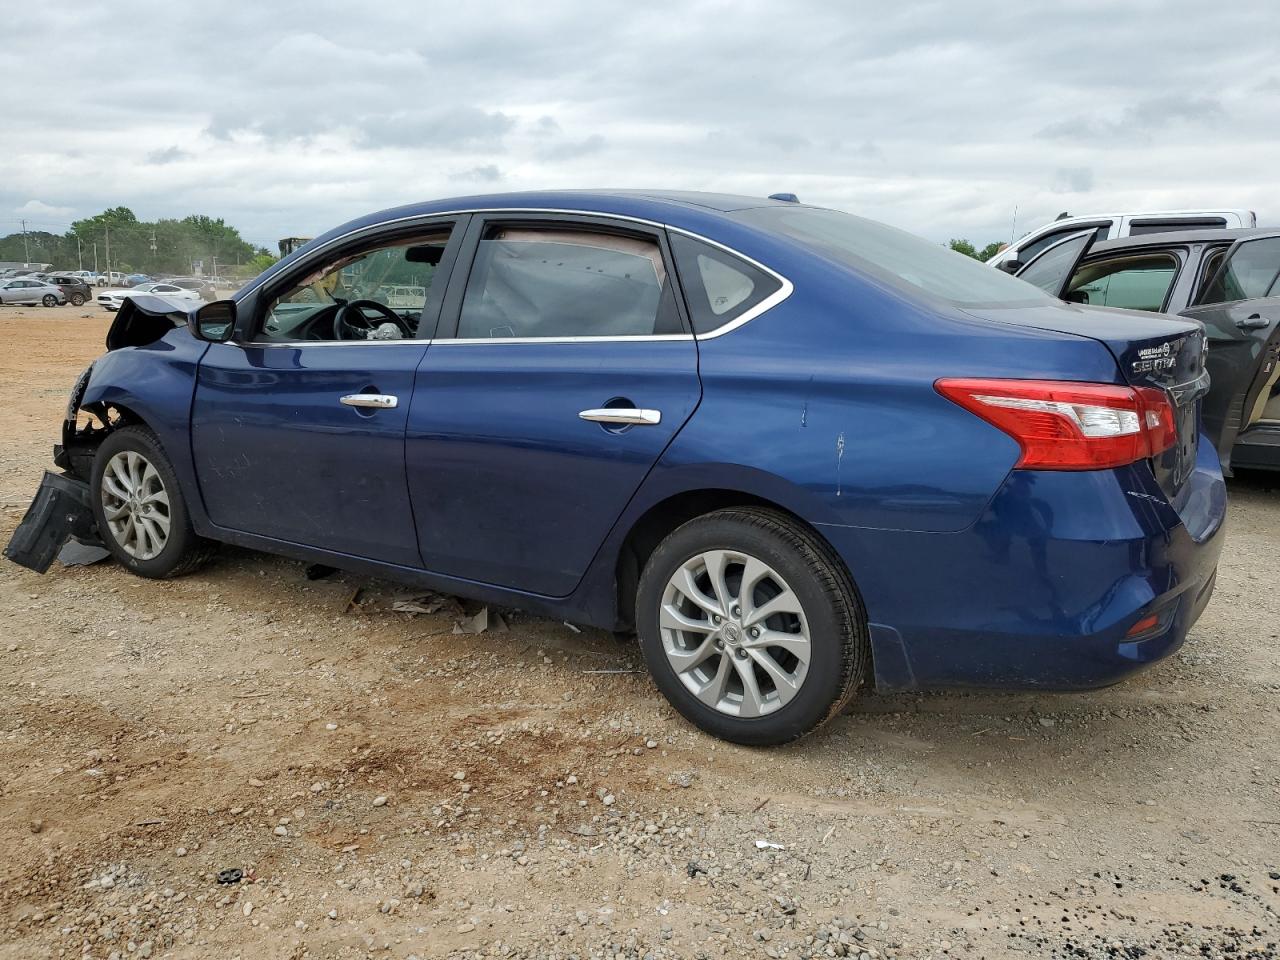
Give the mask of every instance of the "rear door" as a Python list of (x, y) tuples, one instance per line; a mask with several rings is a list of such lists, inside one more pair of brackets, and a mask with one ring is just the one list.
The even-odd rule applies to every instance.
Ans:
[(566, 596), (575, 589), (613, 524), (700, 399), (696, 346), (677, 295), (664, 231), (606, 218), (493, 214), (474, 217), (440, 326), (449, 333), (436, 339), (419, 367), (406, 439), (408, 478), (424, 566), (434, 572), (544, 595)]
[(1205, 429), (1214, 440), (1225, 470), (1229, 468), (1231, 450), (1240, 432), (1266, 419), (1266, 408), (1275, 395), (1280, 364), (1280, 235), (1245, 238), (1232, 246), (1213, 276), (1209, 278), (1196, 304), (1182, 313), (1204, 323), (1209, 343), (1207, 364), (1212, 381), (1212, 390), (1204, 405)]

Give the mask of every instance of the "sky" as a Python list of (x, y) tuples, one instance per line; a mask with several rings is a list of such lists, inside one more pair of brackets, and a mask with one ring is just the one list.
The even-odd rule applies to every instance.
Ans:
[(1077, 2), (703, 2), (539, 0), (536, 4), (391, 0), (357, 4), (205, 1), (199, 4), (88, 0), (4, 1), (0, 21), (0, 234), (27, 228), (63, 232), (73, 219), (125, 204), (144, 220), (200, 213), (223, 218), (251, 241), (272, 248), (281, 236), (312, 236), (362, 213), (417, 200), (524, 189), (610, 187), (688, 189), (761, 195), (777, 192), (884, 221), (933, 239), (1009, 240), (1067, 211), (1077, 214), (1199, 207), (1255, 209), (1262, 225), (1280, 223), (1280, 4), (1276, 0)]

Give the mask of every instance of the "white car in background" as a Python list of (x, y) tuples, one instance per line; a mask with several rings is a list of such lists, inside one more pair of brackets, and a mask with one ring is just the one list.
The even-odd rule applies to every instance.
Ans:
[(41, 304), (50, 307), (67, 302), (63, 291), (57, 286), (44, 281), (23, 276), (0, 281), (0, 303), (29, 304)]
[(1257, 218), (1254, 211), (1235, 209), (1207, 210), (1181, 210), (1066, 216), (1033, 230), (986, 261), (988, 265), (1013, 273), (1047, 247), (1074, 234), (1091, 229), (1096, 231), (1096, 242), (1145, 234), (1198, 230), (1255, 227)]
[(97, 303), (108, 311), (118, 311), (126, 298), (142, 294), (158, 297), (172, 303), (176, 309), (187, 310), (196, 304), (201, 303), (202, 299), (198, 291), (187, 289), (172, 283), (158, 281), (140, 284), (133, 288), (107, 290), (97, 296)]

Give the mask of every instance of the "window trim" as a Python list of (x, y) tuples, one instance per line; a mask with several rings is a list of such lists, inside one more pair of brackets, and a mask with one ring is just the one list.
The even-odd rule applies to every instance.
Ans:
[[(1117, 224), (1118, 218), (1104, 218), (1093, 221), (1076, 223), (1054, 229), (1053, 224), (1060, 221), (1053, 221), (1048, 228), (1032, 237), (1026, 235), (1013, 246), (1013, 257), (1025, 265), (1031, 262), (1026, 257), (1025, 248), (1036, 244), (1049, 237), (1055, 238), (1035, 251), (1033, 257), (1037, 256), (1049, 247), (1076, 234), (1092, 230), (1095, 234), (1095, 244), (1110, 238), (1110, 232)], [(1100, 239), (1096, 237), (1097, 229), (1105, 226), (1108, 230), (1108, 237)]]
[[(708, 340), (730, 333), (788, 299), (794, 291), (794, 284), (781, 273), (732, 247), (691, 230), (652, 220), (622, 214), (557, 208), (468, 208), (413, 215), (361, 226), (307, 250), (296, 266), (323, 260), (331, 248), (374, 235), (389, 229), (417, 229), (438, 222), (452, 222), (461, 239), (459, 252), (452, 260), (434, 338), (422, 340), (352, 341), (300, 341), (267, 343), (227, 341), (237, 346), (316, 347), (420, 344), (445, 345), (606, 342)], [(456, 334), (456, 316), (466, 284), (457, 269), (461, 256), (468, 248), (463, 246), (482, 222), (521, 215), (566, 222), (578, 219), (584, 222), (616, 221), (685, 235), (725, 251), (775, 278), (781, 284), (775, 293), (724, 325), (704, 334), (678, 334), (557, 338), (462, 339), (442, 336), (442, 329), (451, 310), (454, 322), (451, 329)], [(237, 303), (253, 300), (251, 311), (256, 327), (259, 295), (278, 288), (276, 282), (284, 273), (266, 279), (258, 278), (243, 289)], [(683, 290), (680, 286), (677, 304), (687, 324)], [(663, 235), (661, 242), (668, 267), (674, 262)], [(473, 260), (468, 261), (468, 275)]]

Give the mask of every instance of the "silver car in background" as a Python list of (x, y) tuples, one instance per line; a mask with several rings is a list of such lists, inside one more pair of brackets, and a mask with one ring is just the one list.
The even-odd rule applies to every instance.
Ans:
[(66, 302), (66, 294), (57, 286), (46, 282), (25, 277), (17, 277), (0, 282), (0, 303), (11, 304), (41, 304), (47, 307), (52, 307)]

